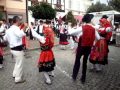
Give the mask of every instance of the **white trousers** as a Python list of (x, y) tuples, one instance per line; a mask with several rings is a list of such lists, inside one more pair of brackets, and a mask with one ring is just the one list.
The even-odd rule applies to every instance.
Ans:
[(24, 52), (23, 51), (19, 51), (11, 50), (11, 52), (15, 61), (15, 64), (13, 72), (13, 77), (15, 77), (15, 82), (18, 82), (22, 80), (23, 72), (23, 66)]
[(73, 38), (71, 36), (69, 41), (70, 45), (70, 48), (73, 49), (74, 49), (74, 43), (75, 45)]

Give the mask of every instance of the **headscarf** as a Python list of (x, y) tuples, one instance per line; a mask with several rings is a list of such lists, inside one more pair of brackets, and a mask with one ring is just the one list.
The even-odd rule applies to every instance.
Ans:
[(45, 37), (50, 39), (50, 42), (54, 44), (54, 33), (52, 29), (52, 28), (47, 25), (44, 25), (43, 28), (43, 32), (45, 36)]
[(111, 24), (107, 19), (103, 18), (99, 20), (103, 27), (108, 28), (106, 27), (111, 27)]

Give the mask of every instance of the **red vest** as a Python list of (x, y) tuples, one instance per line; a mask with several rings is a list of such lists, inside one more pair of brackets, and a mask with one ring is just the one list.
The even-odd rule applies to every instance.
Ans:
[(84, 25), (83, 27), (82, 25), (83, 34), (81, 38), (81, 46), (93, 46), (93, 45), (95, 38), (95, 28), (91, 27), (93, 26), (88, 25)]

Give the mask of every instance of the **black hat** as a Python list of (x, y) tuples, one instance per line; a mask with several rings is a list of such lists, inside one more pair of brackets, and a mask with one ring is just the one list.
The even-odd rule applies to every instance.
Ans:
[(89, 23), (90, 23), (92, 19), (94, 16), (93, 14), (85, 14), (83, 17), (82, 22)]
[(109, 17), (106, 15), (104, 15), (101, 17), (107, 19)]
[(43, 23), (43, 20), (40, 20), (40, 23)]
[(46, 23), (47, 24), (51, 24), (51, 20), (46, 20), (45, 24)]

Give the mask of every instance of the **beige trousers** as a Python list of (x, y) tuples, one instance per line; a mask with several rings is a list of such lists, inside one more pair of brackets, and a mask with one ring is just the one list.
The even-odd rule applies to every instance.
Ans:
[(15, 77), (15, 82), (18, 82), (22, 80), (23, 74), (23, 66), (24, 52), (23, 51), (19, 51), (11, 50), (11, 52), (15, 61), (15, 64), (13, 72), (13, 77)]

